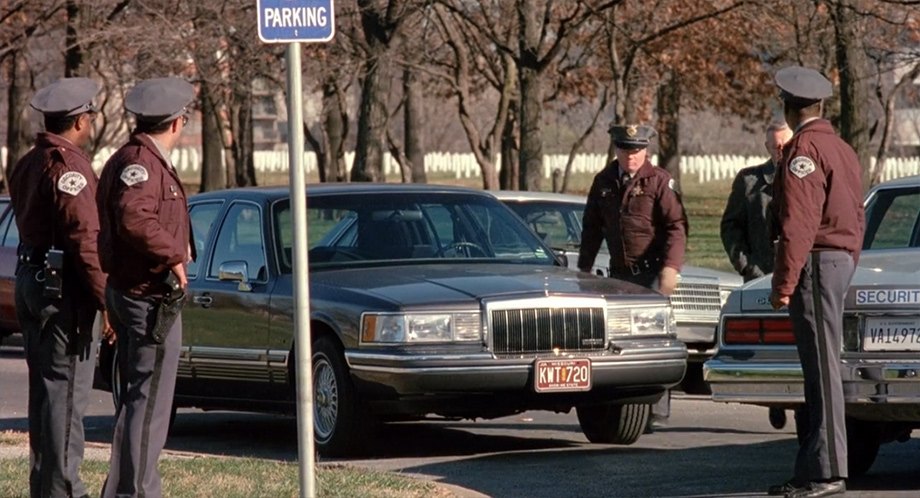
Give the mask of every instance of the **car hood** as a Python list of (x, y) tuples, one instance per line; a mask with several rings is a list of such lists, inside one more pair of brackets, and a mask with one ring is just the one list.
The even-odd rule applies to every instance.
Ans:
[(408, 265), (319, 271), (310, 273), (311, 287), (317, 285), (363, 295), (404, 307), (470, 302), (480, 298), (511, 297), (529, 295), (545, 295), (646, 296), (657, 300), (663, 297), (642, 287), (621, 281), (550, 266), (537, 267), (517, 264), (473, 264), (456, 265)]
[[(852, 280), (845, 304), (848, 309), (864, 307), (876, 307), (880, 304), (897, 307), (902, 306), (917, 308), (920, 303), (920, 274), (920, 252), (916, 249), (901, 249), (897, 250), (876, 250), (863, 252)], [(742, 311), (746, 312), (772, 310), (769, 301), (772, 279), (772, 274), (750, 281), (737, 291), (733, 292), (726, 306), (726, 311)]]

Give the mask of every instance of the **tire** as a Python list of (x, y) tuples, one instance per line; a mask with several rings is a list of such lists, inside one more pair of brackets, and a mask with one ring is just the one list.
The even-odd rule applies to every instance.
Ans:
[(314, 408), (314, 438), (317, 450), (324, 456), (344, 456), (354, 453), (368, 431), (369, 421), (359, 420), (359, 402), (349, 376), (341, 348), (330, 337), (321, 337), (313, 343), (312, 361)]
[(868, 472), (876, 458), (880, 447), (884, 424), (879, 422), (864, 421), (846, 417), (848, 470), (850, 477), (858, 477)]
[(122, 376), (119, 366), (119, 361), (118, 348), (113, 346), (112, 351), (112, 358), (111, 369), (109, 373), (109, 379), (111, 390), (113, 404), (116, 410), (117, 410), (120, 404), (121, 393), (123, 388)]
[(650, 415), (650, 404), (628, 404), (624, 405), (610, 404), (602, 405), (587, 405), (575, 407), (579, 423), (585, 436), (590, 442), (600, 444), (614, 444), (629, 445), (635, 443), (643, 433)]

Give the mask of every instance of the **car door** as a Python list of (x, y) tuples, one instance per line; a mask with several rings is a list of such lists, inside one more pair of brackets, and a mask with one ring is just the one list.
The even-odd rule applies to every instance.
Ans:
[(0, 199), (0, 239), (2, 243), (0, 247), (0, 336), (14, 332), (18, 332), (19, 328), (15, 310), (15, 275), (17, 263), (17, 249), (19, 242), (19, 233), (12, 210), (9, 206), (9, 199)]
[[(239, 200), (231, 202), (210, 235), (213, 239), (205, 244), (207, 254), (201, 261), (191, 288), (190, 302), (183, 313), (186, 336), (184, 341), (190, 349), (195, 392), (200, 396), (230, 398), (261, 398), (265, 391), (265, 386), (270, 380), (268, 365), (269, 308), (272, 282), (267, 258), (264, 215), (262, 206), (253, 202)], [(235, 266), (245, 268), (243, 281), (227, 279), (227, 270)]]

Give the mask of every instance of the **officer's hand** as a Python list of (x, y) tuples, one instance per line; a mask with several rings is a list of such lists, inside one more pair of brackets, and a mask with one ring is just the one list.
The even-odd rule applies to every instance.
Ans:
[(678, 271), (673, 268), (665, 266), (659, 273), (659, 287), (658, 291), (666, 296), (670, 296), (674, 291), (678, 282)]
[(176, 276), (179, 280), (180, 287), (184, 290), (187, 290), (188, 286), (188, 282), (186, 273), (185, 268), (183, 264), (179, 263), (171, 267), (171, 270)]
[(107, 311), (102, 311), (102, 328), (101, 332), (103, 341), (104, 339), (110, 346), (116, 342), (117, 337), (114, 329), (111, 325), (109, 320)]
[(774, 310), (778, 310), (789, 305), (790, 300), (790, 296), (786, 295), (786, 296), (778, 294), (776, 291), (772, 291), (770, 297), (770, 302)]

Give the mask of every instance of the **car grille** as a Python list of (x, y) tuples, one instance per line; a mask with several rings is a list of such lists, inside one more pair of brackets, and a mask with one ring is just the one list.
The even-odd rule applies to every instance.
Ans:
[(681, 282), (670, 297), (670, 302), (675, 313), (678, 318), (683, 314), (692, 314), (696, 315), (713, 313), (717, 318), (721, 308), (721, 302), (718, 284), (707, 284), (699, 283)]
[(555, 348), (564, 351), (583, 351), (604, 350), (606, 337), (604, 308), (592, 307), (548, 307), (544, 308), (499, 309), (491, 311), (491, 328), (492, 346), (494, 354), (536, 354), (553, 352)]

